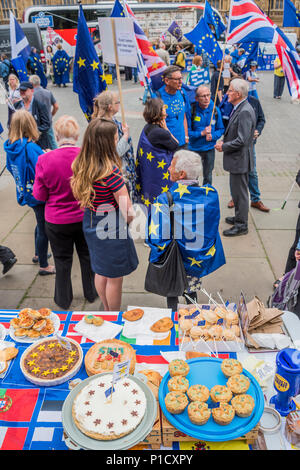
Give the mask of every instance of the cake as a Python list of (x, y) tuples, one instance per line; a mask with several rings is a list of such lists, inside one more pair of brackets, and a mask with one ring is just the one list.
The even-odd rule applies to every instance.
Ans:
[(172, 391), (168, 393), (165, 397), (165, 405), (168, 411), (172, 414), (179, 414), (183, 412), (188, 404), (188, 399), (186, 395), (184, 393)]
[(192, 423), (199, 425), (203, 425), (207, 422), (211, 415), (211, 411), (208, 407), (207, 403), (205, 403), (198, 401), (193, 401), (193, 402), (189, 404), (187, 409), (189, 418), (190, 419)]
[(229, 388), (224, 385), (216, 385), (211, 388), (210, 392), (210, 396), (212, 400), (214, 403), (223, 402), (228, 403), (231, 399), (233, 395), (231, 390)]
[(227, 386), (235, 395), (238, 394), (242, 394), (246, 393), (249, 388), (250, 385), (250, 381), (248, 377), (242, 374), (237, 374), (230, 377), (229, 378), (227, 382)]
[(147, 400), (144, 392), (137, 382), (128, 377), (123, 378), (114, 383), (114, 394), (106, 396), (105, 392), (111, 388), (113, 374), (101, 374), (88, 382), (75, 397), (72, 408), (72, 414), (74, 422), (78, 429), (86, 435), (97, 440), (115, 440), (131, 433), (141, 422), (146, 412)]
[(80, 345), (75, 341), (70, 339), (66, 340), (61, 340), (54, 338), (50, 338), (37, 341), (25, 350), (21, 358), (20, 363), (21, 369), (26, 379), (33, 383), (48, 386), (56, 385), (64, 382), (68, 380), (78, 372), (82, 363), (83, 355)]
[(233, 407), (237, 416), (242, 417), (249, 417), (251, 414), (254, 408), (255, 404), (254, 398), (250, 395), (245, 394), (241, 394), (233, 397), (232, 401), (231, 399), (231, 404)]
[(189, 381), (183, 376), (173, 376), (168, 382), (168, 387), (169, 391), (176, 391), (184, 393), (187, 392), (187, 391), (189, 387)]
[(238, 360), (234, 359), (224, 359), (221, 364), (221, 369), (223, 373), (226, 377), (229, 377), (233, 375), (242, 373), (243, 369), (243, 367), (241, 363)]
[(235, 413), (233, 406), (227, 403), (220, 403), (218, 407), (212, 409), (212, 416), (214, 420), (217, 424), (223, 425), (227, 425), (230, 424), (233, 419), (234, 419)]
[(198, 384), (195, 384), (188, 388), (187, 393), (188, 396), (191, 401), (204, 402), (208, 400), (209, 396), (210, 395), (209, 390), (206, 386)]
[(112, 372), (116, 362), (122, 362), (130, 360), (130, 374), (134, 373), (136, 361), (136, 357), (135, 350), (128, 343), (115, 339), (105, 340), (95, 344), (87, 351), (85, 358), (85, 365), (86, 371), (89, 376), (105, 372)]
[(178, 375), (185, 376), (188, 374), (190, 369), (189, 366), (186, 361), (185, 361), (181, 359), (175, 359), (170, 362), (168, 367), (171, 377)]

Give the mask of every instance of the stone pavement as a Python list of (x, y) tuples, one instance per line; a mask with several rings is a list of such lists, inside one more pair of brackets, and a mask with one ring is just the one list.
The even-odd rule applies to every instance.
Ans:
[[(272, 290), (272, 284), (283, 272), (288, 251), (294, 238), (300, 194), (297, 184), (294, 188), (284, 210), (279, 210), (290, 189), (300, 166), (299, 141), (299, 127), (300, 105), (292, 104), (286, 88), (281, 101), (272, 99), (273, 72), (260, 72), (261, 81), (258, 90), (267, 121), (264, 131), (257, 144), (257, 166), (263, 202), (272, 209), (268, 215), (250, 208), (248, 235), (230, 239), (222, 238), (227, 264), (203, 280), (204, 287), (216, 298), (217, 291), (222, 293), (223, 298), (238, 301), (241, 290), (249, 302), (255, 294), (265, 303)], [(16, 254), (19, 262), (4, 276), (0, 275), (0, 308), (11, 309), (29, 307), (37, 308), (46, 307), (58, 310), (53, 300), (55, 276), (38, 276), (38, 266), (32, 264), (31, 260), (34, 253), (34, 241), (33, 234), (36, 221), (31, 208), (18, 206), (15, 195), (15, 184), (6, 170), (0, 178), (0, 244), (9, 246)], [(136, 245), (140, 263), (138, 269), (124, 280), (123, 290), (122, 309), (126, 309), (128, 305), (166, 307), (165, 298), (144, 292), (144, 281), (149, 251), (140, 240)], [(135, 147), (144, 123), (142, 116), (143, 107), (139, 99), (144, 91), (139, 85), (123, 81), (123, 86), (125, 109)], [(228, 174), (222, 169), (222, 154), (217, 153), (213, 184), (219, 192), (221, 211), (220, 233), (227, 227), (223, 219), (233, 213), (227, 206), (230, 197), (228, 183)], [(77, 95), (72, 92), (71, 84), (67, 89), (60, 89), (50, 86), (60, 106), (57, 116), (68, 113), (76, 117), (81, 125), (81, 139), (87, 123), (79, 107)], [(100, 299), (90, 305), (84, 299), (82, 293), (79, 263), (75, 254), (72, 275), (74, 298), (70, 310), (84, 311), (101, 310)], [(7, 116), (6, 105), (0, 105), (0, 121), (5, 128)], [(4, 166), (5, 157), (1, 141), (0, 158), (0, 172)], [(199, 301), (206, 301), (205, 295), (199, 293)], [(6, 130), (2, 137), (7, 138)], [(112, 89), (117, 89), (116, 85), (112, 85)]]

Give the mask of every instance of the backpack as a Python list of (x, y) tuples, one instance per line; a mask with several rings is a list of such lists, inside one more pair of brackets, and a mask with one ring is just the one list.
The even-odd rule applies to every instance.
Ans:
[(277, 308), (281, 310), (293, 311), (295, 306), (296, 306), (299, 287), (300, 287), (300, 263), (297, 261), (296, 267), (292, 270), (285, 274), (283, 278), (273, 293), (269, 298), (267, 302), (269, 308)]

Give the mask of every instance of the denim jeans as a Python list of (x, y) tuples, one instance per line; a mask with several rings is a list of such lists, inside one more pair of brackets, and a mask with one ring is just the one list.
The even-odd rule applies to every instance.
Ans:
[(257, 99), (259, 99), (258, 94), (256, 89), (254, 90), (252, 90), (248, 92), (248, 95), (255, 97)]
[(255, 142), (253, 145), (253, 150), (254, 166), (253, 170), (249, 172), (249, 178), (248, 187), (249, 189), (251, 202), (256, 202), (260, 201), (260, 193), (258, 185), (258, 177), (256, 167), (256, 157)]
[(117, 67), (113, 64), (108, 64), (108, 73), (112, 75), (112, 80), (113, 80), (117, 79), (116, 68)]
[(40, 268), (44, 268), (48, 267), (48, 238), (45, 231), (45, 219), (44, 214), (45, 208), (45, 204), (40, 204), (31, 208), (35, 211), (34, 212), (36, 217), (37, 224), (36, 235), (36, 247), (37, 255), (39, 259)]
[(214, 148), (206, 151), (197, 151), (197, 152), (200, 156), (202, 161), (203, 171), (203, 185), (208, 184), (212, 185), (212, 172), (214, 168), (215, 156), (215, 152)]

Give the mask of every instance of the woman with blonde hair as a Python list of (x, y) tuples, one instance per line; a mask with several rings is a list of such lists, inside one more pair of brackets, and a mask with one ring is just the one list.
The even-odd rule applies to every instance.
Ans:
[(98, 296), (94, 286), (94, 275), (91, 269), (88, 249), (82, 229), (83, 211), (74, 197), (70, 185), (70, 179), (72, 175), (72, 163), (81, 150), (77, 145), (79, 134), (79, 126), (75, 118), (64, 114), (56, 122), (54, 126), (55, 135), (58, 143), (58, 148), (40, 156), (36, 166), (36, 176), (33, 189), (33, 195), (38, 199), (45, 202), (45, 221), (46, 233), (49, 239), (54, 259), (56, 271), (56, 277), (54, 297), (55, 303), (65, 311), (69, 308), (73, 299), (73, 293), (71, 275), (74, 244), (79, 258), (84, 296), (89, 302), (93, 302)]
[(129, 134), (129, 128), (126, 124), (124, 125), (114, 117), (118, 113), (120, 106), (120, 101), (117, 93), (107, 90), (97, 96), (94, 101), (94, 110), (92, 118), (99, 117), (113, 121), (117, 125), (118, 131), (118, 136), (117, 151), (122, 161), (122, 170), (124, 179), (130, 196), (133, 203), (138, 202), (138, 197), (136, 187), (136, 171), (134, 153), (132, 140)]
[(14, 74), (10, 74), (8, 78), (8, 86), (9, 88), (7, 101), (8, 107), (8, 118), (7, 127), (9, 128), (12, 115), (17, 109), (21, 109), (23, 106), (22, 98), (21, 97), (19, 88), (20, 84), (18, 77)]
[(118, 127), (112, 120), (94, 118), (89, 124), (84, 135), (82, 147), (80, 152), (72, 164), (73, 174), (71, 185), (75, 198), (80, 202), (80, 206), (84, 209), (83, 229), (89, 250), (92, 269), (95, 274), (95, 287), (106, 311), (120, 311), (123, 277), (131, 273), (137, 268), (138, 260), (134, 244), (129, 232), (128, 225), (133, 219), (131, 203), (121, 170), (121, 161), (116, 149), (118, 138)]
[(44, 153), (42, 149), (36, 143), (39, 137), (39, 132), (34, 118), (28, 111), (22, 109), (15, 112), (12, 117), (7, 141), (3, 144), (6, 154), (6, 162), (7, 168), (14, 178), (16, 185), (17, 202), (21, 205), (27, 205), (32, 208), (35, 214), (37, 222), (36, 233), (36, 241), (35, 246), (39, 264), (40, 265), (39, 274), (42, 275), (55, 274), (54, 266), (48, 265), (48, 239), (45, 230), (45, 220), (44, 216), (45, 204), (33, 196), (32, 191), (35, 175), (35, 169), (39, 156)]

